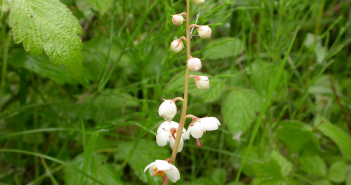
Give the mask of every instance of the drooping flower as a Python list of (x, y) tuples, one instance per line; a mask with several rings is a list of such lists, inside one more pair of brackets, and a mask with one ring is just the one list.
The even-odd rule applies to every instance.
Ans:
[(175, 103), (177, 100), (181, 100), (184, 99), (179, 97), (172, 100), (164, 100), (164, 102), (160, 105), (158, 110), (159, 116), (163, 117), (166, 121), (171, 121), (175, 116), (177, 112), (177, 108), (175, 104)]
[(208, 90), (210, 86), (208, 77), (207, 76), (203, 76), (189, 75), (190, 78), (194, 78), (196, 87), (201, 90)]
[(161, 176), (163, 180), (163, 185), (167, 184), (166, 183), (165, 174), (167, 178), (174, 183), (180, 179), (180, 174), (177, 168), (173, 165), (164, 160), (155, 160), (157, 161), (153, 162), (147, 166), (146, 167), (144, 170), (144, 173), (148, 168), (150, 176), (154, 176), (161, 175)]
[(174, 14), (176, 15), (172, 15), (172, 23), (177, 26), (179, 26), (183, 24), (184, 19), (181, 14)]
[(189, 117), (193, 118), (193, 122), (189, 125), (188, 129), (184, 135), (183, 136), (184, 139), (189, 139), (190, 135), (194, 137), (197, 141), (199, 148), (201, 145), (199, 139), (200, 138), (201, 138), (206, 131), (212, 131), (217, 130), (220, 125), (221, 125), (218, 119), (214, 117), (196, 118), (198, 117), (191, 115), (186, 116)]
[[(157, 131), (156, 140), (157, 144), (162, 147), (170, 143), (170, 148), (173, 150), (175, 142), (177, 136), (177, 132), (179, 125), (179, 124), (173, 121), (170, 122), (166, 121), (159, 126), (159, 127)], [(181, 137), (177, 152), (181, 152), (183, 147), (184, 143), (183, 137)], [(186, 131), (183, 127), (183, 135)]]
[(193, 0), (193, 3), (197, 5), (198, 6), (200, 6), (205, 3), (205, 0)]
[(198, 35), (201, 37), (199, 38), (205, 39), (209, 39), (211, 36), (212, 31), (210, 27), (206, 25), (201, 26), (197, 27)]
[(198, 71), (202, 68), (202, 64), (200, 59), (199, 58), (191, 57), (187, 62), (187, 68), (188, 66), (189, 70), (194, 71)]
[(184, 46), (182, 42), (182, 38), (184, 40), (186, 40), (185, 37), (180, 37), (180, 38), (175, 40), (171, 42), (171, 51), (175, 52), (173, 53), (178, 53), (182, 51), (184, 48)]

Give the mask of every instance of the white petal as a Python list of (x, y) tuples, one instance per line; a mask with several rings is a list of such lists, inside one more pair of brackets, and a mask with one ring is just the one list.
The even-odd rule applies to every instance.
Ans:
[[(183, 137), (182, 139), (181, 137), (180, 141), (177, 152), (178, 152), (178, 153), (182, 151), (184, 143)], [(175, 141), (172, 137), (170, 140), (170, 146), (172, 150), (173, 150), (175, 143)]]
[(191, 135), (196, 139), (201, 138), (205, 130), (206, 129), (204, 129), (202, 124), (197, 122), (198, 123), (195, 123), (191, 131)]
[(183, 134), (182, 133), (182, 137), (186, 140), (188, 140), (190, 136), (191, 131), (193, 126), (190, 126), (187, 131)]
[(172, 124), (177, 123), (172, 121), (171, 120), (171, 124), (169, 121), (166, 121), (162, 123), (157, 130), (157, 134), (160, 130), (167, 130), (168, 131), (172, 126)]
[(208, 131), (211, 131), (216, 130), (219, 128), (217, 127), (221, 125), (218, 119), (214, 117), (207, 117), (205, 118), (200, 119), (201, 124), (202, 124), (204, 129)]
[(171, 163), (170, 165), (167, 161), (163, 160), (156, 160), (155, 163), (155, 165), (159, 171), (166, 171), (171, 169)]
[(180, 179), (180, 174), (177, 168), (173, 165), (171, 165), (171, 169), (167, 171), (166, 170), (166, 174), (168, 178), (168, 179), (174, 183), (178, 180)]
[(158, 146), (162, 147), (166, 145), (167, 145), (168, 141), (169, 143), (170, 137), (169, 139), (170, 133), (169, 131), (161, 130), (157, 133), (156, 137), (156, 141), (158, 145)]
[(144, 173), (147, 169), (149, 169), (149, 173), (152, 177), (155, 173), (155, 171), (153, 170), (155, 163), (155, 162), (154, 162), (150, 164), (144, 169)]

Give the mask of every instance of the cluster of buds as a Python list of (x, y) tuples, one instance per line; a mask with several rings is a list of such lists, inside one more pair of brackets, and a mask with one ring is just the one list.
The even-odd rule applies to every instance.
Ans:
[[(158, 112), (160, 117), (163, 117), (165, 121), (157, 128), (156, 143), (161, 147), (166, 146), (168, 143), (175, 154), (181, 152), (184, 144), (184, 140), (190, 140), (190, 135), (197, 140), (197, 144), (200, 148), (200, 139), (206, 131), (212, 131), (217, 130), (220, 125), (221, 125), (218, 119), (214, 117), (209, 117), (199, 118), (193, 115), (182, 114), (183, 121), (180, 124), (172, 120), (177, 113), (176, 101), (183, 101), (183, 107), (187, 102), (186, 97), (185, 99), (179, 97), (172, 99), (164, 99), (163, 103), (159, 107)], [(202, 67), (202, 63), (200, 59), (190, 55), (190, 39), (183, 36), (171, 42), (170, 50), (176, 53), (180, 53), (185, 48), (182, 40), (186, 40), (188, 49), (187, 56), (188, 60), (186, 62), (187, 69), (186, 84), (189, 78), (194, 78), (196, 87), (201, 90), (208, 90), (210, 86), (209, 80), (207, 76), (188, 75), (188, 70), (193, 71), (199, 71)], [(180, 179), (180, 174), (177, 168), (173, 164), (173, 153), (172, 158), (164, 160), (157, 160), (146, 167), (144, 171), (149, 170), (150, 175), (153, 176), (161, 175), (163, 180), (163, 185), (167, 184), (166, 176), (170, 181), (175, 182)], [(206, 25), (194, 25), (196, 24), (189, 25), (189, 20), (184, 19), (183, 14), (189, 19), (189, 12), (183, 13), (172, 15), (172, 23), (177, 26), (181, 26), (185, 20), (186, 22), (188, 30), (192, 27), (197, 27), (198, 36), (203, 39), (210, 39), (212, 32), (210, 27)], [(188, 129), (184, 129), (184, 122), (185, 118), (191, 118), (192, 122), (189, 124)], [(205, 0), (193, 0), (193, 4), (200, 6), (204, 4)], [(187, 36), (189, 37), (190, 30), (187, 31)], [(185, 93), (186, 94), (188, 90), (186, 88)]]

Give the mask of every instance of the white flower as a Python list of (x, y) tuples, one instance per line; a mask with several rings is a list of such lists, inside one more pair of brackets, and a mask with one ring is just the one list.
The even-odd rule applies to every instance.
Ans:
[(172, 52), (177, 53), (181, 52), (184, 48), (184, 46), (182, 42), (182, 37), (180, 38), (175, 40), (171, 42), (171, 51), (174, 51)]
[(161, 175), (163, 179), (163, 183), (165, 184), (166, 178), (165, 180), (164, 174), (166, 174), (167, 178), (174, 183), (178, 180), (180, 179), (180, 174), (177, 168), (173, 165), (164, 160), (156, 160), (156, 161), (148, 165), (144, 170), (144, 173), (148, 168), (150, 176), (155, 176), (155, 177), (159, 174)]
[(163, 117), (166, 121), (171, 121), (175, 116), (177, 112), (177, 108), (175, 104), (176, 101), (179, 100), (183, 101), (183, 98), (178, 97), (171, 100), (164, 100), (164, 102), (160, 105), (158, 110), (159, 116)]
[(206, 131), (212, 131), (217, 130), (220, 125), (221, 125), (218, 119), (214, 117), (196, 118), (197, 117), (193, 118), (195, 121), (189, 125), (188, 129), (184, 135), (183, 136), (184, 139), (189, 139), (190, 135), (197, 139), (198, 146), (200, 147), (201, 145), (199, 141), (199, 137), (200, 139)]
[(197, 5), (198, 6), (200, 6), (205, 3), (205, 0), (193, 0), (193, 3)]
[[(179, 126), (179, 124), (173, 121), (170, 122), (166, 121), (167, 122), (163, 122), (159, 127), (157, 131), (156, 140), (157, 144), (162, 147), (170, 143), (171, 150), (172, 149), (173, 149), (177, 135), (177, 131)], [(177, 152), (181, 152), (183, 147), (184, 143), (183, 137), (181, 137)], [(183, 127), (183, 133), (187, 132), (186, 131)]]
[(197, 27), (198, 33), (199, 36), (204, 39), (208, 39), (212, 36), (211, 35), (212, 32), (210, 27), (206, 25), (202, 25), (204, 26), (199, 26)]
[(177, 26), (179, 26), (183, 24), (184, 19), (181, 14), (175, 14), (177, 15), (172, 15), (172, 23)]
[(210, 86), (208, 77), (207, 76), (203, 76), (189, 75), (190, 78), (194, 78), (196, 87), (201, 90), (208, 90)]
[(199, 58), (191, 57), (187, 62), (187, 68), (188, 66), (189, 70), (194, 71), (198, 71), (202, 68), (202, 64), (200, 59)]

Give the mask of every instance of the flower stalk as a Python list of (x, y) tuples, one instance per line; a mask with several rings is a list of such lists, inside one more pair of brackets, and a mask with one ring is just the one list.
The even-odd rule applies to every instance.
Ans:
[[(179, 145), (186, 118), (187, 107), (188, 97), (189, 74), (189, 70), (187, 67), (186, 69), (185, 79), (184, 94), (184, 100), (182, 106), (182, 111), (178, 129), (177, 133), (179, 133), (179, 136), (176, 137), (175, 145), (174, 146), (171, 157), (170, 162), (170, 163), (174, 163), (174, 162), (176, 158)], [(187, 21), (191, 19), (189, 17), (190, 11), (190, 0), (187, 0), (187, 10), (185, 16), (186, 14), (186, 39), (187, 59), (187, 61), (190, 60), (191, 55), (191, 51), (190, 32), (190, 27), (189, 22), (191, 21)]]

